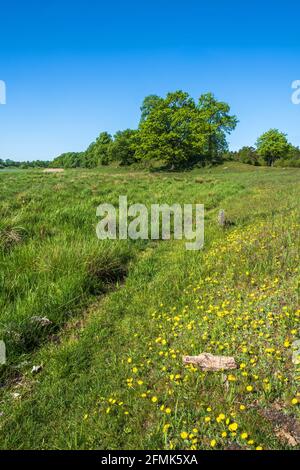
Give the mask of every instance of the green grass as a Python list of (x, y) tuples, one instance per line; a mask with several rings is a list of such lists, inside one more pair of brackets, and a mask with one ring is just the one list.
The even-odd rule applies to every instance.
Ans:
[[(300, 406), (291, 404), (299, 390), (297, 372), (291, 360), (291, 344), (299, 335), (299, 222), (300, 170), (266, 169), (228, 163), (220, 167), (181, 173), (150, 173), (116, 168), (82, 171), (70, 170), (62, 174), (45, 175), (36, 170), (0, 174), (2, 198), (0, 209), (0, 280), (0, 337), (7, 343), (8, 365), (2, 367), (1, 433), (0, 448), (11, 449), (38, 448), (65, 449), (184, 449), (228, 448), (235, 446), (252, 449), (258, 446), (273, 449), (289, 448), (288, 441), (279, 437), (271, 418), (277, 409), (291, 428)], [(131, 241), (101, 242), (95, 237), (96, 207), (102, 202), (118, 203), (119, 194), (128, 196), (128, 203), (205, 203), (205, 247), (199, 251), (186, 251), (184, 241)], [(228, 374), (205, 372), (182, 366), (182, 354), (199, 354), (203, 351), (234, 356), (240, 367)], [(233, 224), (226, 230), (219, 229), (216, 219), (220, 208), (224, 209)], [(45, 328), (33, 323), (33, 316), (48, 317), (52, 323)], [(43, 364), (42, 371), (35, 375), (31, 373), (32, 366)]]

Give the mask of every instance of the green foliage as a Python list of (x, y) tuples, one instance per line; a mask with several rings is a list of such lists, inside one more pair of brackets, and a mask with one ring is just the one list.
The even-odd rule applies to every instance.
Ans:
[(55, 159), (53, 165), (68, 168), (78, 167), (93, 168), (100, 165), (106, 165), (112, 162), (118, 162), (122, 165), (128, 165), (138, 162), (158, 161), (170, 167), (178, 167), (196, 163), (213, 163), (220, 162), (223, 153), (227, 148), (226, 136), (234, 129), (237, 123), (236, 117), (229, 114), (230, 108), (228, 104), (217, 100), (211, 92), (200, 96), (198, 106), (188, 94), (182, 91), (176, 91), (168, 94), (165, 98), (154, 95), (146, 96), (142, 104), (140, 122), (138, 130), (126, 129), (115, 134), (114, 139), (106, 132), (102, 132), (97, 139), (83, 153), (66, 153)]
[(183, 91), (177, 91), (172, 93), (168, 93), (165, 99), (151, 96), (144, 100), (144, 116), (140, 125), (139, 144), (137, 148), (137, 154), (140, 159), (159, 160), (170, 166), (179, 167), (189, 162), (214, 162), (227, 147), (226, 134), (233, 130), (237, 122), (236, 118), (228, 114), (230, 110), (228, 104), (217, 101), (211, 93), (201, 96), (197, 107), (193, 98)]
[(289, 153), (291, 147), (289, 143), (285, 134), (276, 129), (271, 129), (259, 137), (256, 143), (257, 151), (258, 155), (262, 157), (268, 166), (272, 166), (276, 160), (286, 157)]
[(20, 162), (9, 159), (5, 159), (5, 160), (0, 158), (0, 169), (11, 168), (18, 168), (22, 169), (31, 168), (47, 168), (49, 165), (50, 161), (38, 160), (32, 161), (28, 161)]
[(112, 136), (106, 132), (101, 132), (95, 142), (92, 143), (88, 148), (85, 153), (85, 167), (92, 168), (101, 165), (108, 165), (109, 161), (109, 149), (112, 142)]
[(139, 136), (139, 145), (136, 152), (139, 159), (158, 160), (177, 167), (193, 158), (197, 153), (201, 154), (204, 142), (204, 136), (201, 135), (200, 129), (196, 130), (197, 122), (197, 112), (195, 104), (188, 94), (181, 91), (178, 91), (173, 93), (169, 93), (166, 98), (156, 102), (155, 106), (151, 109), (146, 118), (140, 125)]
[(286, 157), (287, 158), (282, 158), (276, 161), (274, 165), (280, 167), (285, 167), (300, 168), (300, 148), (290, 145), (288, 153)]
[(300, 168), (300, 158), (289, 158), (287, 159), (281, 159), (277, 160), (274, 164), (274, 166), (279, 167), (299, 168)]
[(109, 148), (108, 155), (110, 161), (118, 161), (122, 165), (130, 165), (137, 161), (136, 150), (138, 139), (138, 130), (127, 129), (123, 131), (119, 131), (114, 135), (114, 139)]
[(284, 155), (284, 157), (277, 158), (275, 161), (267, 158), (267, 160), (261, 156), (256, 148), (244, 146), (240, 150), (236, 151), (226, 152), (224, 155), (224, 159), (228, 161), (235, 161), (246, 164), (251, 165), (260, 166), (266, 164), (272, 165), (279, 167), (300, 167), (300, 149), (289, 144), (287, 145), (289, 146), (283, 145), (286, 150), (284, 154), (280, 152), (280, 155)]
[(82, 152), (66, 152), (68, 153), (64, 153), (59, 156), (55, 158), (51, 164), (52, 167), (61, 168), (74, 168), (83, 166), (84, 160), (84, 153)]
[(109, 149), (112, 143), (112, 139), (111, 135), (106, 132), (101, 132), (95, 142), (92, 142), (89, 146), (86, 151), (82, 152), (70, 152), (64, 153), (54, 159), (51, 166), (55, 167), (74, 168), (80, 167), (87, 168), (94, 168), (101, 165), (108, 165), (109, 161)]
[(158, 105), (162, 102), (162, 98), (157, 95), (149, 95), (144, 98), (141, 108), (140, 106), (140, 109), (141, 113), (140, 124), (146, 120), (152, 110)]
[(226, 140), (226, 134), (230, 134), (235, 128), (238, 122), (236, 116), (230, 115), (230, 107), (227, 103), (218, 101), (211, 92), (200, 96), (198, 106), (200, 117), (203, 127), (202, 131), (206, 137), (205, 147), (204, 152), (207, 158), (211, 160), (219, 159), (222, 154), (229, 148)]
[(259, 157), (255, 148), (253, 147), (245, 146), (240, 149), (240, 150), (233, 152), (228, 152), (226, 156), (227, 159), (240, 162), (246, 164), (254, 165), (256, 166), (260, 165)]

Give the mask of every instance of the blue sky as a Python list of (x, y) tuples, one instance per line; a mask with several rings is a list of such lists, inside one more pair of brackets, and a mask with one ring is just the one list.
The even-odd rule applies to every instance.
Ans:
[(254, 0), (247, 2), (233, 0), (206, 2), (200, 0), (172, 1), (79, 1), (53, 0), (49, 2), (11, 0), (0, 4), (0, 79), (7, 83), (7, 105), (0, 105), (0, 158), (12, 158), (17, 160), (50, 159), (63, 152), (84, 150), (100, 131), (108, 130), (111, 134), (120, 129), (137, 126), (139, 118), (139, 107), (145, 95), (153, 93), (163, 95), (172, 90), (183, 89), (197, 99), (202, 92), (212, 91), (219, 99), (227, 101), (240, 121), (237, 128), (229, 139), (231, 149), (254, 144), (258, 135), (274, 126), (287, 133), (292, 144), (300, 145), (300, 107), (291, 103), (291, 82), (300, 78), (300, 1)]

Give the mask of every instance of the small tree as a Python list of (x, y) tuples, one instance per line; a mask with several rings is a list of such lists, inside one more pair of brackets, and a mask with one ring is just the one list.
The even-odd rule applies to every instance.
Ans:
[(108, 150), (111, 143), (112, 139), (111, 135), (106, 132), (101, 132), (97, 138), (96, 141), (91, 144), (86, 151), (86, 163), (85, 161), (87, 167), (95, 167), (99, 165), (107, 165), (109, 162)]
[(199, 113), (204, 125), (203, 130), (206, 137), (206, 146), (205, 153), (208, 158), (213, 161), (229, 149), (226, 138), (226, 134), (230, 134), (235, 128), (238, 122), (236, 115), (230, 115), (230, 107), (226, 102), (218, 101), (212, 93), (207, 93), (200, 96), (198, 106)]
[(237, 153), (237, 160), (241, 162), (242, 163), (253, 165), (259, 165), (258, 156), (258, 155), (254, 147), (243, 146)]
[(276, 129), (271, 129), (259, 137), (256, 144), (258, 155), (262, 157), (268, 166), (272, 166), (277, 159), (283, 158), (287, 156), (290, 150), (290, 145), (285, 134)]
[(138, 130), (127, 129), (123, 131), (118, 131), (114, 136), (114, 141), (110, 144), (108, 153), (110, 161), (119, 161), (121, 165), (129, 165), (137, 161), (136, 154), (136, 143)]

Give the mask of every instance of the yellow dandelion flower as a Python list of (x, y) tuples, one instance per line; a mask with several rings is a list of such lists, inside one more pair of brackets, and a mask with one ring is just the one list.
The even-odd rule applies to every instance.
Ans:
[(188, 434), (187, 432), (181, 432), (180, 437), (181, 435), (181, 438), (185, 440), (186, 438), (187, 440)]
[(238, 426), (239, 425), (235, 422), (234, 422), (232, 423), (228, 426), (228, 429), (233, 432), (237, 430)]
[(212, 448), (216, 446), (216, 440), (214, 439), (210, 441), (210, 445)]

